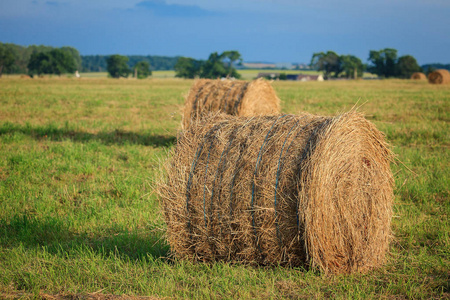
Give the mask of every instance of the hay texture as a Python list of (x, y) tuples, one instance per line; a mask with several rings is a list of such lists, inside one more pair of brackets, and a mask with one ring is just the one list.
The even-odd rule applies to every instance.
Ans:
[(393, 181), (390, 164), (391, 153), (381, 133), (359, 113), (353, 111), (334, 117), (324, 117), (307, 114), (296, 116), (292, 115), (248, 117), (235, 117), (224, 115), (207, 116), (203, 121), (195, 123), (187, 130), (181, 132), (167, 166), (166, 175), (158, 190), (162, 201), (167, 229), (167, 237), (172, 251), (177, 258), (198, 261), (225, 261), (267, 265), (309, 266), (333, 273), (365, 272), (382, 264), (389, 244), (393, 193)]
[(450, 73), (448, 70), (444, 69), (440, 69), (433, 72), (432, 72), (428, 75), (428, 79), (429, 83), (436, 84), (450, 84)]
[(274, 115), (280, 113), (280, 101), (270, 83), (263, 79), (258, 79), (250, 82), (235, 80), (220, 80), (200, 79), (195, 82), (191, 88), (186, 99), (183, 114), (183, 128), (188, 128), (191, 122), (197, 120), (206, 114), (212, 112), (222, 112), (230, 115), (243, 116)]
[(427, 80), (427, 76), (423, 73), (419, 72), (416, 72), (412, 74), (411, 77), (412, 80)]

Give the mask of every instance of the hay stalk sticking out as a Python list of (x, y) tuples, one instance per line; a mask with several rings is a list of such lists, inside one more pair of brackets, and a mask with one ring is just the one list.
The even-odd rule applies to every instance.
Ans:
[(230, 115), (243, 116), (270, 115), (274, 115), (280, 113), (280, 101), (272, 87), (268, 81), (260, 79), (249, 82), (236, 80), (219, 80), (201, 79), (196, 81), (190, 90), (186, 99), (183, 114), (183, 128), (188, 128), (191, 122), (196, 120), (208, 113), (213, 112), (222, 112)]
[(167, 175), (159, 190), (168, 230), (168, 240), (175, 257), (201, 261), (226, 261), (275, 265), (305, 265), (336, 273), (363, 272), (376, 267), (383, 263), (390, 239), (390, 224), (392, 212), (392, 176), (389, 165), (391, 154), (381, 133), (360, 114), (352, 111), (335, 117), (323, 117), (307, 114), (301, 115), (265, 116), (249, 118), (223, 115), (207, 116), (202, 122), (194, 123), (189, 130), (182, 132), (167, 166)]

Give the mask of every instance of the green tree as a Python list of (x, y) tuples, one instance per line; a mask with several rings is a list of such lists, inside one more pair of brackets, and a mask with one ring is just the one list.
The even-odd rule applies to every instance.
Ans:
[(28, 65), (29, 74), (32, 76), (36, 74), (40, 75), (43, 74), (55, 74), (60, 75), (64, 73), (73, 73), (76, 69), (75, 64), (75, 60), (72, 55), (68, 52), (61, 49), (54, 49), (48, 52), (36, 52), (31, 55)]
[(141, 62), (137, 62), (134, 67), (135, 73), (138, 79), (144, 79), (151, 75), (152, 73), (150, 69), (150, 64), (146, 61), (139, 61)]
[(212, 53), (211, 53), (208, 59), (203, 65), (201, 70), (200, 77), (205, 78), (216, 79), (214, 78), (226, 77), (228, 74), (227, 69), (222, 61), (222, 57), (216, 52)]
[(107, 61), (107, 70), (111, 77), (116, 78), (124, 77), (128, 77), (130, 70), (127, 64), (128, 60), (129, 60), (128, 57), (120, 55), (112, 55), (107, 58), (106, 63)]
[(208, 60), (204, 61), (195, 60), (191, 58), (184, 57), (180, 57), (174, 67), (176, 73), (176, 77), (189, 78), (194, 78), (198, 76), (202, 78), (208, 78), (212, 79), (224, 77), (229, 77), (240, 78), (240, 75), (233, 66), (234, 62), (242, 60), (239, 51), (226, 51), (221, 54), (215, 52), (210, 54)]
[(70, 51), (61, 49), (54, 49), (49, 52), (50, 58), (51, 58), (52, 72), (55, 74), (60, 75), (66, 73), (74, 73), (76, 69), (76, 63), (75, 59)]
[(398, 77), (407, 79), (411, 78), (411, 77), (414, 72), (421, 72), (422, 70), (420, 66), (418, 65), (417, 61), (413, 56), (409, 55), (405, 55), (398, 58), (397, 65), (397, 75)]
[(386, 48), (378, 51), (371, 50), (369, 54), (369, 60), (371, 63), (368, 68), (368, 71), (377, 75), (383, 77), (387, 78), (395, 76), (397, 72), (396, 68), (397, 56), (397, 50), (390, 48)]
[(29, 62), (27, 67), (29, 72), (30, 76), (45, 74), (50, 74), (52, 73), (51, 66), (51, 59), (48, 53), (41, 52), (37, 52), (32, 54), (31, 54)]
[(205, 61), (201, 68), (200, 77), (205, 78), (216, 79), (214, 78), (229, 77), (240, 78), (239, 74), (233, 66), (232, 68), (232, 63), (231, 59), (234, 58), (235, 60), (240, 59), (240, 54), (236, 51), (226, 51), (219, 55), (217, 52), (211, 53), (207, 61)]
[(287, 80), (287, 74), (285, 73), (280, 73), (278, 77), (279, 80)]
[(2, 44), (0, 44), (0, 79), (4, 71), (10, 71), (10, 70), (14, 64), (15, 60), (15, 56), (12, 50), (7, 47), (6, 45)]
[(81, 71), (82, 67), (82, 60), (79, 52), (76, 48), (65, 46), (66, 47), (61, 47), (60, 49), (67, 52), (73, 57), (75, 64), (75, 70)]
[(340, 56), (341, 68), (347, 78), (355, 78), (361, 77), (363, 76), (363, 72), (365, 67), (361, 60), (357, 57), (352, 55), (342, 55)]
[(201, 68), (202, 64), (202, 62), (191, 58), (185, 57), (180, 57), (174, 67), (174, 68), (176, 72), (176, 77), (185, 78), (195, 78), (195, 77), (200, 75)]
[(331, 77), (331, 74), (334, 73), (333, 77), (338, 77), (339, 73), (342, 71), (341, 67), (341, 63), (339, 55), (332, 51), (327, 51), (326, 53), (322, 52), (314, 53), (311, 60), (310, 65), (313, 68), (324, 72), (324, 78), (328, 78)]
[(233, 69), (233, 64), (237, 61), (239, 61), (239, 63), (243, 63), (242, 62), (241, 54), (237, 51), (233, 50), (229, 51), (224, 51), (221, 55), (222, 60), (224, 63), (226, 67), (228, 73), (227, 76), (232, 77), (240, 77), (240, 75), (235, 75), (238, 74), (234, 68)]

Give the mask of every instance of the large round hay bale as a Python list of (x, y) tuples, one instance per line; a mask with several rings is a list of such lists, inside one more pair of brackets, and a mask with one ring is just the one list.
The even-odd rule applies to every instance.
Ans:
[(415, 72), (411, 75), (411, 79), (414, 80), (427, 80), (427, 77), (424, 73), (420, 72)]
[(167, 164), (166, 175), (158, 190), (162, 200), (169, 244), (173, 253), (177, 258), (201, 261), (225, 261), (274, 265), (307, 266), (335, 273), (363, 272), (376, 267), (383, 263), (391, 235), (390, 227), (393, 195), (393, 179), (390, 166), (391, 153), (380, 131), (360, 114), (352, 111), (335, 117), (323, 117), (307, 114), (302, 115), (264, 116), (250, 118), (221, 115), (209, 116), (182, 132)]
[(220, 80), (200, 79), (195, 82), (191, 88), (186, 99), (183, 114), (183, 127), (188, 128), (191, 122), (200, 118), (206, 114), (212, 112), (222, 112), (230, 115), (243, 116), (270, 115), (274, 115), (280, 113), (280, 101), (270, 83), (264, 79), (260, 79), (249, 82), (237, 80)]
[(450, 82), (450, 74), (448, 70), (444, 69), (439, 69), (433, 72), (432, 72), (428, 75), (428, 79), (429, 83), (436, 84), (449, 84)]

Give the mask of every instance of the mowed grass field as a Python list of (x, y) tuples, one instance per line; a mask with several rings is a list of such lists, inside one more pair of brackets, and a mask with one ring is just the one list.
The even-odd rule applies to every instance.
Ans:
[(302, 299), (306, 298), (407, 299), (450, 298), (450, 203), (449, 199), (450, 167), (450, 87), (405, 80), (319, 82), (273, 82), (285, 113), (309, 112), (322, 115), (331, 115), (349, 110), (356, 105), (385, 134), (399, 160), (391, 166), (395, 177), (395, 196), (393, 226), (394, 235), (386, 265), (367, 274), (345, 275), (326, 275), (302, 268), (256, 267), (223, 263), (205, 264), (172, 260), (165, 236), (165, 226), (160, 205), (154, 190), (160, 166), (175, 143), (180, 124), (183, 101), (193, 81), (178, 79), (119, 80), (102, 78), (54, 78), (38, 79), (0, 78), (0, 298), (47, 299), (105, 299), (111, 295), (126, 296), (130, 299), (148, 296), (155, 298), (230, 299)]

